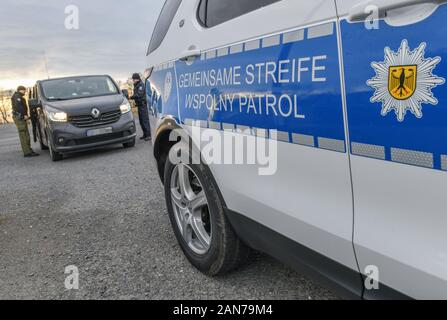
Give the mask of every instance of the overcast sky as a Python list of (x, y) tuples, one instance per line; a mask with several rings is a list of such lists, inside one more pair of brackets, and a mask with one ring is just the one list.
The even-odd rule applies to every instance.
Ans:
[[(0, 88), (13, 88), (22, 83), (29, 86), (38, 79), (46, 78), (44, 51), (47, 57), (50, 77), (86, 74), (109, 74), (118, 80), (127, 78), (134, 72), (142, 72), (145, 67), (145, 55), (152, 31), (165, 0), (38, 0), (1, 0), (0, 9)], [(68, 14), (65, 13), (66, 7), (74, 4), (79, 10), (79, 30), (67, 30), (65, 26)]]

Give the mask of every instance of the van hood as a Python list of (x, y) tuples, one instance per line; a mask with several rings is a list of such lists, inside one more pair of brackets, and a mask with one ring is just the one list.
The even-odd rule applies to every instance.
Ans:
[(101, 113), (118, 110), (120, 106), (126, 99), (120, 94), (115, 95), (84, 98), (62, 101), (47, 101), (44, 103), (45, 105), (67, 113), (70, 116), (82, 115), (86, 115), (90, 114), (92, 109), (94, 108), (98, 109)]

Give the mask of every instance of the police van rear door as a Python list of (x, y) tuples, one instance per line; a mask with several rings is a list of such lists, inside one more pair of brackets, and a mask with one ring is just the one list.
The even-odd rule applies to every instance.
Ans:
[[(179, 58), (175, 65), (178, 88), (179, 118), (185, 128), (199, 127), (212, 129), (224, 136), (252, 135), (268, 139), (278, 139), (277, 162), (271, 175), (260, 175), (258, 168), (252, 165), (210, 165), (228, 208), (249, 218), (302, 245), (335, 261), (333, 265), (318, 263), (317, 268), (337, 270), (336, 276), (352, 280), (348, 285), (357, 293), (361, 292), (361, 284), (352, 244), (352, 226), (353, 214), (351, 182), (343, 113), (335, 3), (331, 0), (307, 1), (285, 0), (242, 1), (230, 0), (204, 0), (183, 2), (184, 15), (178, 17), (179, 29), (175, 43), (175, 51)], [(300, 256), (300, 252), (287, 252), (288, 257)], [(235, 150), (240, 154), (247, 150)]]
[(341, 16), (341, 28), (346, 95), (355, 203), (355, 247), (361, 270), (371, 274), (381, 282), (380, 290), (372, 283), (365, 297), (375, 297), (392, 292), (389, 287), (416, 298), (447, 298), (447, 215), (446, 211), (447, 169), (447, 92), (445, 82), (447, 75), (447, 44), (445, 36), (447, 32), (447, 5), (442, 1), (425, 1), (393, 0), (381, 1), (337, 0), (338, 10)]

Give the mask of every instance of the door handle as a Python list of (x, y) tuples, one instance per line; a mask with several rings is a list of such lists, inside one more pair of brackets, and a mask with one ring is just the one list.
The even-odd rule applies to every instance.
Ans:
[(190, 49), (192, 50), (188, 50), (182, 53), (179, 59), (181, 61), (188, 61), (195, 58), (200, 57), (201, 53), (202, 52), (198, 49)]
[(370, 6), (373, 6), (377, 8), (379, 16), (379, 19), (386, 17), (387, 12), (397, 9), (409, 7), (422, 4), (428, 4), (439, 5), (447, 2), (447, 0), (384, 0), (369, 0), (353, 7), (349, 13), (348, 17), (348, 21), (352, 22), (356, 22), (363, 21), (370, 17), (371, 13), (369, 10), (365, 10)]

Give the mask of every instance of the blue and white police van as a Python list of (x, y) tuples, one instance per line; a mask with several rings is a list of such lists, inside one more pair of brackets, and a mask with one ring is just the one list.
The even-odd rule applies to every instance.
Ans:
[[(148, 51), (146, 88), (153, 136), (154, 154), (165, 189), (166, 203), (173, 228), (182, 250), (193, 265), (206, 274), (217, 275), (234, 269), (247, 255), (249, 247), (266, 253), (333, 286), (348, 296), (369, 299), (447, 299), (447, 88), (445, 82), (447, 75), (447, 6), (443, 0), (334, 0), (297, 1), (293, 0), (167, 0), (156, 25)], [(260, 174), (259, 166), (243, 162), (232, 165), (187, 161), (194, 157), (203, 158), (204, 148), (192, 138), (194, 130), (207, 130), (226, 141), (243, 137), (272, 142), (277, 164), (273, 174)], [(193, 143), (187, 144), (184, 139), (172, 139), (173, 130), (182, 132)], [(189, 155), (176, 163), (169, 155), (173, 151)], [(240, 148), (234, 148), (235, 153), (245, 152)]]

